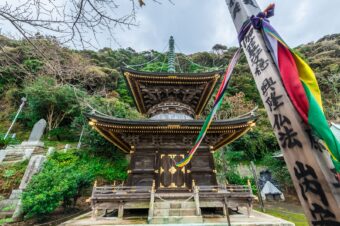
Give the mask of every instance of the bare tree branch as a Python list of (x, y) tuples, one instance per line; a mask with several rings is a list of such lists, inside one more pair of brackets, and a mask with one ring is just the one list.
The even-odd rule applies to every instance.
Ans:
[[(0, 20), (8, 21), (27, 41), (37, 33), (54, 36), (62, 43), (72, 43), (75, 45), (80, 45), (84, 48), (89, 45), (94, 45), (92, 39), (96, 39), (96, 34), (106, 32), (113, 38), (114, 31), (117, 27), (124, 28), (130, 28), (137, 25), (136, 17), (137, 7), (141, 7), (145, 5), (145, 0), (132, 0), (128, 1), (124, 0), (65, 0), (59, 4), (53, 0), (25, 0), (12, 3), (7, 2), (3, 5), (0, 5)], [(158, 4), (165, 0), (149, 0)], [(130, 10), (124, 9), (128, 3), (130, 6)], [(166, 0), (172, 4), (174, 3), (170, 0)], [(138, 1), (138, 6), (135, 5)]]

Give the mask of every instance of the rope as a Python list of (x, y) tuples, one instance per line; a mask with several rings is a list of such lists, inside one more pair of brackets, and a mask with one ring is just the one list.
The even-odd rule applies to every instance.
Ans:
[[(161, 54), (159, 54), (159, 55), (147, 62), (140, 64), (133, 65), (129, 65), (124, 62), (122, 63), (127, 67), (135, 69), (132, 67), (136, 67), (143, 66), (152, 62), (159, 58), (160, 58)], [(166, 45), (161, 52), (162, 53), (164, 53), (166, 48), (167, 48), (168, 45)]]
[[(207, 67), (196, 63), (190, 60), (190, 58), (184, 54), (184, 58), (189, 62), (194, 65), (199, 66), (199, 67), (211, 70), (213, 69), (211, 67)], [(183, 52), (176, 43), (175, 44), (176, 48), (181, 52)], [(226, 66), (222, 65), (218, 67), (217, 66), (217, 70), (221, 69), (225, 67)]]

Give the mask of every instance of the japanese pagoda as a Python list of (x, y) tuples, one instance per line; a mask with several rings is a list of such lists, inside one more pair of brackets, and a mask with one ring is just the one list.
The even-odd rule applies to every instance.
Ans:
[[(221, 201), (221, 206), (226, 213), (227, 197), (235, 204), (244, 202), (251, 206), (252, 195), (248, 187), (242, 188), (244, 193), (239, 197), (229, 197), (231, 192), (227, 189), (229, 185), (218, 185), (213, 153), (225, 145), (237, 139), (255, 125), (256, 116), (250, 113), (238, 118), (223, 120), (215, 120), (209, 129), (201, 145), (189, 164), (182, 168), (175, 167), (175, 163), (183, 159), (193, 145), (205, 120), (196, 119), (201, 115), (213, 93), (223, 71), (217, 71), (201, 73), (179, 73), (175, 71), (174, 58), (174, 41), (171, 36), (169, 44), (168, 63), (168, 72), (148, 72), (133, 70), (129, 68), (122, 68), (122, 72), (133, 97), (138, 111), (149, 118), (141, 120), (122, 119), (105, 116), (99, 113), (88, 114), (89, 124), (105, 138), (129, 156), (130, 161), (129, 165), (127, 182), (118, 189), (113, 186), (108, 189), (95, 186), (91, 200), (94, 211), (119, 208), (119, 216), (123, 216), (123, 209), (133, 209), (132, 206), (149, 209), (149, 219), (153, 219), (152, 208), (156, 198), (149, 193), (157, 194), (162, 197), (181, 198), (187, 197), (195, 192), (201, 194), (196, 197), (196, 215), (200, 216), (200, 208), (216, 206), (216, 202)], [(209, 201), (216, 201), (209, 205)], [(208, 202), (203, 202), (206, 198)]]

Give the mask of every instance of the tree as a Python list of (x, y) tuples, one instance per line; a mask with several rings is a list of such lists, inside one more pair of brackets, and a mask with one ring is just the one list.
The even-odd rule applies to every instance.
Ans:
[(224, 51), (226, 51), (228, 49), (227, 46), (220, 44), (215, 44), (212, 48), (213, 52), (214, 52), (219, 55), (222, 55)]
[(85, 95), (83, 92), (68, 85), (62, 85), (58, 84), (56, 80), (52, 78), (48, 77), (40, 77), (32, 82), (27, 84), (24, 88), (23, 92), (28, 98), (28, 112), (26, 116), (29, 120), (33, 123), (41, 118), (45, 118), (47, 121), (47, 125), (49, 132), (53, 129), (58, 128), (60, 124), (67, 121), (71, 122), (76, 115), (77, 117), (80, 113), (80, 106), (76, 95), (81, 96)]
[[(37, 33), (48, 34), (56, 37), (63, 43), (72, 42), (75, 46), (79, 43), (84, 49), (85, 45), (93, 46), (93, 40), (97, 41), (97, 34), (107, 31), (114, 40), (113, 34), (116, 27), (129, 28), (133, 26), (137, 26), (136, 19), (136, 2), (141, 7), (146, 4), (141, 0), (119, 1), (121, 0), (64, 0), (60, 1), (42, 0), (25, 0), (16, 2), (8, 1), (0, 6), (0, 20), (6, 21), (16, 29), (19, 33), (39, 50), (38, 45), (33, 44), (29, 39)], [(122, 13), (119, 9), (127, 4), (130, 4), (130, 10)], [(154, 2), (160, 3), (161, 0), (151, 0)], [(40, 51), (41, 55), (44, 53)]]

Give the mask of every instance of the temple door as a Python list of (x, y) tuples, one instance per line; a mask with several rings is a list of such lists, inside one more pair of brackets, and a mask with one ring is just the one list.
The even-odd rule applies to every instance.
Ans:
[(175, 162), (179, 161), (184, 158), (184, 154), (160, 154), (160, 158), (159, 164), (160, 162), (159, 171), (159, 188), (162, 189), (182, 189), (186, 188), (185, 175), (185, 167), (181, 168), (176, 167)]

